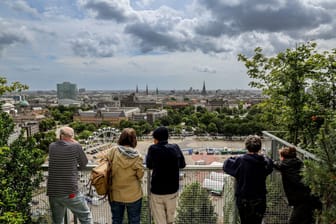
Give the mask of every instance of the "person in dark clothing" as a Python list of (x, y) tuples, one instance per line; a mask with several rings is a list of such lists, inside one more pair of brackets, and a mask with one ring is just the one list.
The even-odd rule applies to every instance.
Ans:
[(273, 164), (272, 160), (260, 154), (261, 146), (261, 140), (259, 136), (251, 135), (245, 139), (245, 146), (248, 152), (242, 156), (235, 157), (231, 157), (224, 162), (223, 169), (226, 173), (234, 177), (237, 182), (235, 191), (236, 203), (238, 208), (241, 224), (261, 224), (266, 208), (266, 178), (273, 170)]
[(304, 185), (302, 178), (301, 171), (303, 167), (303, 163), (296, 155), (296, 149), (293, 147), (284, 147), (279, 150), (280, 162), (274, 162), (274, 168), (280, 171), (282, 176), (282, 180), (284, 189), (289, 205), (294, 207), (289, 219), (289, 224), (309, 224), (314, 223), (314, 209), (321, 209), (321, 203), (318, 198), (312, 195), (310, 190), (308, 186)]
[(179, 187), (179, 169), (186, 167), (185, 159), (178, 145), (176, 144), (169, 144), (168, 141), (169, 134), (168, 133), (168, 129), (164, 127), (159, 127), (153, 131), (154, 144), (149, 147), (146, 159), (146, 164), (147, 168), (152, 169), (150, 203), (151, 209), (155, 223), (164, 224), (173, 223), (176, 208), (177, 194)]

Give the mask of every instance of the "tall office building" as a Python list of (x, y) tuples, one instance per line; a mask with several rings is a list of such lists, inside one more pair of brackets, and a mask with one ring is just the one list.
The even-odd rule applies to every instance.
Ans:
[(77, 98), (78, 91), (77, 86), (76, 84), (73, 84), (69, 82), (64, 82), (60, 84), (57, 84), (57, 95), (58, 99), (69, 99), (76, 100)]

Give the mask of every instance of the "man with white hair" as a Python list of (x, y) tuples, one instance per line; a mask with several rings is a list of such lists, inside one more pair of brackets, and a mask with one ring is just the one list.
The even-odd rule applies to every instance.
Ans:
[(69, 127), (62, 127), (60, 130), (59, 140), (50, 144), (49, 149), (49, 166), (48, 173), (47, 194), (49, 197), (49, 201), (52, 214), (52, 224), (62, 224), (64, 219), (66, 208), (70, 209), (76, 216), (82, 224), (93, 224), (92, 215), (83, 195), (78, 188), (78, 165), (80, 169), (85, 168), (88, 162), (88, 160), (81, 146), (74, 138), (74, 130)]

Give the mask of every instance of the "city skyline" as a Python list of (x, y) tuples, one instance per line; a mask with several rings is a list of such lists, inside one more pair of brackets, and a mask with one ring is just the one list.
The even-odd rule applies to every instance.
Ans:
[(134, 89), (138, 85), (143, 90), (147, 84), (150, 89), (167, 90), (171, 89), (180, 90), (192, 88), (201, 90), (204, 79), (207, 90), (226, 89), (249, 89), (249, 80), (243, 63), (236, 61), (239, 53), (251, 56), (255, 47), (261, 47), (266, 55), (270, 56), (307, 41), (316, 41), (320, 50), (330, 50), (336, 46), (336, 8), (333, 0), (270, 0), (266, 1), (252, 0), (169, 0), (79, 0), (75, 1), (59, 0), (5, 0), (0, 2), (0, 76), (6, 77), (9, 82), (18, 81), (28, 85), (31, 90), (56, 90), (56, 84), (66, 81), (77, 84), (77, 88), (84, 88), (90, 90), (115, 90)]

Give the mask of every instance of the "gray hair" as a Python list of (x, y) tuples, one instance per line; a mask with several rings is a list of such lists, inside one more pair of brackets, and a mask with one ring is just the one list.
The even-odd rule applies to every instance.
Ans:
[(60, 130), (60, 135), (63, 135), (67, 137), (73, 138), (74, 136), (74, 130), (70, 127), (62, 127)]

